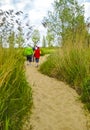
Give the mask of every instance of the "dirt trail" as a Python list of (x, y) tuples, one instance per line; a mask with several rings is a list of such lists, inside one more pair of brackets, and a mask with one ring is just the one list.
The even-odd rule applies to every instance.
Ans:
[[(80, 102), (79, 97), (75, 91), (67, 85), (65, 83), (58, 81), (57, 80), (44, 75), (39, 72), (38, 73), (38, 68), (35, 67), (35, 63), (34, 62), (31, 66), (27, 65), (26, 66), (26, 74), (28, 82), (31, 84), (33, 92), (33, 97), (34, 107), (32, 113), (31, 119), (27, 121), (25, 125), (24, 126), (24, 130), (90, 130), (87, 119), (85, 115), (85, 112), (83, 108), (83, 104)], [(44, 58), (43, 60), (44, 56), (41, 60), (43, 62)], [(32, 127), (31, 129), (29, 128)]]

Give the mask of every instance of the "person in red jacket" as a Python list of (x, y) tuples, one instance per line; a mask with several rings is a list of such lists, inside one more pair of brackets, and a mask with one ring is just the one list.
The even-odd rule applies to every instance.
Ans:
[(36, 65), (37, 68), (39, 64), (40, 55), (42, 53), (40, 52), (40, 48), (36, 46), (34, 53), (34, 54)]

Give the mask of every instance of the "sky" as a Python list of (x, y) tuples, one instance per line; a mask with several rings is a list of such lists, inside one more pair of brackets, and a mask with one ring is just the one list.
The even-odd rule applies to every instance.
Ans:
[[(52, 2), (53, 4), (54, 0), (0, 0), (0, 9), (6, 10), (11, 9), (16, 9), (14, 10), (19, 11), (21, 10), (25, 13), (29, 14), (29, 18), (31, 25), (34, 25), (38, 30), (39, 28), (40, 33), (43, 35), (44, 35), (46, 31), (44, 27), (43, 27), (41, 23), (43, 19), (44, 16), (47, 16), (47, 11), (52, 9)], [(89, 17), (90, 15), (90, 0), (79, 0), (77, 1), (81, 4), (84, 4), (85, 8), (85, 18)]]
[[(46, 16), (48, 10), (50, 10), (52, 6), (51, 5), (52, 2), (53, 4), (54, 0), (0, 0), (0, 8), (5, 10), (10, 9), (21, 10), (29, 14), (30, 18), (30, 22), (33, 24), (35, 24), (39, 25), (41, 22), (44, 16)], [(89, 9), (90, 11), (89, 7), (90, 9), (90, 0), (79, 0), (77, 1), (81, 4), (82, 3), (84, 3), (85, 7), (85, 17), (88, 18), (86, 17), (90, 16), (89, 11), (90, 13)]]
[(41, 23), (43, 19), (43, 17), (47, 15), (47, 11), (51, 9), (52, 5), (51, 7), (51, 2), (52, 4), (54, 0), (0, 0), (0, 9), (6, 10), (9, 9), (14, 9), (18, 11), (19, 10), (21, 10), (25, 13), (29, 14), (29, 18), (31, 25), (34, 25), (35, 27), (35, 28), (39, 29), (42, 34), (45, 33), (46, 30), (45, 29)]

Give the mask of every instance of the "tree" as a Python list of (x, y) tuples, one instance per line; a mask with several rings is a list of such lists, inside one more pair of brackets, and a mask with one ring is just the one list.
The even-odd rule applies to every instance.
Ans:
[[(23, 47), (23, 41), (24, 43), (25, 39), (29, 40), (30, 37), (32, 32), (32, 26), (29, 24), (28, 15), (23, 13), (22, 11), (16, 11), (12, 10), (4, 11), (0, 9), (0, 38), (3, 43), (0, 44), (14, 44), (12, 45), (13, 47), (15, 43), (16, 44), (17, 41), (20, 45), (21, 47), (21, 43)], [(10, 41), (11, 38), (13, 41)], [(14, 34), (13, 36), (11, 35)], [(7, 43), (8, 42), (10, 43)]]
[(42, 47), (46, 47), (47, 45), (46, 44), (46, 40), (45, 36), (43, 36), (42, 43)]
[(38, 45), (37, 44), (40, 40), (40, 34), (39, 30), (35, 29), (33, 32), (31, 37), (33, 42), (34, 42), (34, 46)]
[(7, 42), (8, 42), (10, 47), (14, 47), (14, 39), (15, 35), (14, 37), (15, 33), (13, 32), (12, 31), (7, 40)]
[(19, 33), (16, 39), (16, 43), (20, 46), (18, 47), (22, 47), (22, 46), (25, 41), (24, 36), (23, 38), (22, 32), (19, 32)]
[[(47, 17), (44, 17), (43, 22), (44, 27), (48, 27), (47, 28), (48, 31), (53, 33), (55, 38), (57, 38), (61, 39), (62, 43), (62, 44), (66, 44), (64, 43), (69, 40), (71, 42), (74, 44), (80, 40), (79, 37), (81, 34), (85, 33), (86, 29), (85, 30), (84, 14), (84, 10), (83, 6), (79, 6), (76, 0), (55, 0), (53, 6), (53, 11), (49, 11)], [(77, 38), (77, 34), (79, 35), (78, 41), (76, 40)]]
[(52, 47), (53, 46), (54, 36), (51, 32), (48, 31), (47, 34), (46, 38), (48, 43), (48, 47)]

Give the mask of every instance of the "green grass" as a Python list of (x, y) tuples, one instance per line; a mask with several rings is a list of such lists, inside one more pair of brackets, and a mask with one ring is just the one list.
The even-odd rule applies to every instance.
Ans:
[(22, 129), (22, 121), (24, 117), (31, 108), (32, 106), (32, 92), (31, 88), (26, 80), (24, 66), (24, 59), (22, 53), (19, 49), (2, 49), (0, 48), (1, 55), (0, 58), (0, 130), (18, 130)]
[(42, 56), (46, 54), (50, 54), (55, 52), (58, 48), (59, 47), (44, 47), (46, 48), (43, 47), (39, 49), (41, 49), (41, 54)]
[(89, 48), (85, 48), (81, 47), (82, 48), (72, 47), (74, 48), (70, 47), (72, 48), (64, 48), (60, 49), (55, 53), (54, 53), (48, 57), (47, 61), (43, 63), (40, 67), (40, 71), (45, 74), (49, 76), (57, 78), (59, 80), (61, 80), (68, 83), (71, 86), (81, 95), (81, 99), (87, 106), (90, 111), (90, 50)]

